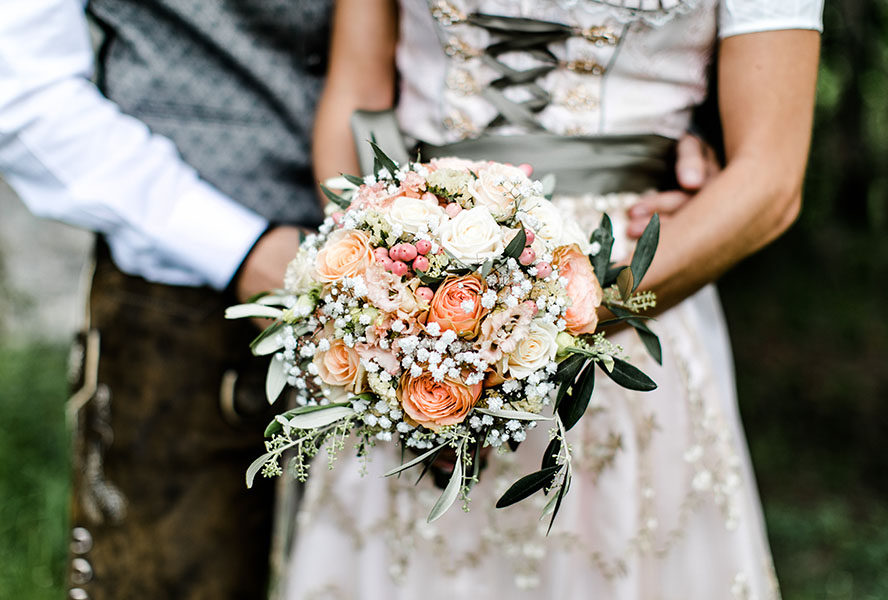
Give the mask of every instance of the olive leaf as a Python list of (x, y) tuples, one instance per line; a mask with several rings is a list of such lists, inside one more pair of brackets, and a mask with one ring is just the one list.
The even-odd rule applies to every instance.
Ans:
[(613, 357), (613, 366), (612, 370), (603, 369), (606, 374), (615, 382), (625, 388), (638, 391), (651, 391), (657, 388), (657, 384), (649, 377), (636, 367), (621, 359)]
[(342, 177), (346, 179), (350, 183), (359, 187), (364, 185), (364, 180), (360, 177), (348, 174), (342, 174)]
[(337, 194), (322, 184), (318, 184), (321, 190), (327, 198), (336, 204), (341, 208), (346, 209), (350, 206), (351, 202), (349, 200), (338, 194)]
[(518, 229), (518, 231), (515, 237), (510, 242), (505, 249), (504, 254), (507, 258), (518, 258), (523, 251), (526, 245), (527, 236), (523, 227)]
[(266, 396), (269, 404), (273, 404), (281, 394), (286, 384), (289, 374), (288, 362), (272, 356), (267, 373), (265, 386)]
[(443, 492), (433, 507), (427, 519), (427, 523), (431, 523), (439, 518), (450, 508), (457, 498), (462, 488), (463, 472), (463, 468), (462, 453), (465, 449), (461, 447), (457, 450), (457, 454), (453, 472), (449, 481)]
[(621, 298), (624, 302), (628, 301), (631, 294), (634, 289), (634, 278), (631, 268), (623, 268), (617, 276), (617, 284)]
[(632, 292), (636, 289), (642, 280), (652, 261), (658, 245), (660, 222), (659, 215), (655, 213), (651, 218), (637, 243), (630, 265), (635, 280), (632, 288)]
[(523, 477), (510, 486), (510, 487), (496, 503), (496, 508), (504, 508), (520, 501), (528, 497), (537, 491), (544, 488), (554, 475), (561, 467), (557, 465), (555, 466), (546, 468)]
[(590, 260), (592, 263), (596, 277), (603, 286), (608, 271), (614, 239), (612, 225), (610, 219), (605, 213), (598, 228), (592, 232), (590, 239), (590, 243), (598, 243), (600, 247), (598, 252), (594, 255), (590, 255)]
[(274, 434), (280, 432), (283, 428), (282, 424), (277, 418), (282, 418), (288, 421), (292, 418), (297, 415), (320, 411), (336, 406), (349, 406), (351, 402), (341, 402), (339, 403), (333, 403), (325, 405), (319, 405), (305, 406), (289, 410), (279, 415), (272, 421), (268, 425), (264, 433), (265, 437), (270, 437)]
[(395, 178), (398, 168), (397, 164), (390, 158), (384, 152), (374, 141), (369, 141), (370, 144), (374, 152), (375, 160), (381, 168), (386, 170), (392, 178)]
[(428, 451), (406, 463), (404, 463), (397, 467), (385, 473), (383, 477), (388, 477), (401, 472), (419, 464), (443, 448), (446, 444), (446, 442)]
[(558, 408), (558, 414), (562, 421), (565, 430), (569, 430), (578, 422), (585, 412), (590, 400), (594, 387), (595, 382), (594, 373), (594, 364), (588, 364), (578, 378), (575, 388), (567, 399), (562, 401)]
[(284, 313), (281, 309), (258, 303), (249, 303), (236, 305), (226, 308), (224, 318), (229, 319), (252, 318), (268, 318), (277, 319)]
[(252, 488), (255, 477), (268, 461), (277, 456), (277, 451), (272, 451), (264, 454), (252, 462), (248, 468), (246, 474), (246, 482), (247, 488)]

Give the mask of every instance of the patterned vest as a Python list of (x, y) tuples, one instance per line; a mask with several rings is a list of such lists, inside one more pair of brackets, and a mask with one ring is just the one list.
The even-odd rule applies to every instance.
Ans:
[(173, 140), (185, 161), (194, 166), (202, 177), (235, 200), (275, 221), (311, 225), (320, 219), (310, 161), (310, 140), (316, 104), (326, 66), (332, 0), (89, 0), (88, 11), (106, 34), (99, 53), (99, 84), (105, 94), (121, 106), (123, 111), (142, 120), (155, 132)]

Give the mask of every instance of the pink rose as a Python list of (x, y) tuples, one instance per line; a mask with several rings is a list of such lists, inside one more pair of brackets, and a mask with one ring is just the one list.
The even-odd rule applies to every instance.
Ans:
[(477, 335), (480, 321), (488, 311), (481, 304), (481, 296), (486, 290), (486, 285), (477, 274), (455, 277), (447, 277), (436, 291), (431, 301), (427, 317), (426, 325), (437, 322), (442, 331), (449, 329), (455, 331), (459, 336), (473, 338)]
[(368, 266), (376, 262), (368, 235), (361, 231), (340, 229), (332, 233), (328, 238), (322, 249), (317, 254), (315, 268), (319, 280), (326, 283), (338, 281), (346, 277), (352, 277), (364, 273)]
[(583, 254), (576, 244), (557, 247), (554, 253), (553, 265), (558, 269), (558, 275), (566, 278), (568, 282), (566, 288), (571, 304), (564, 317), (567, 324), (567, 330), (574, 335), (594, 333), (598, 320), (596, 309), (600, 306), (603, 298), (603, 291), (595, 275), (594, 270), (587, 256)]
[(398, 391), (398, 397), (406, 415), (419, 424), (435, 430), (442, 426), (456, 424), (462, 422), (477, 402), (482, 390), (482, 382), (469, 387), (462, 382), (447, 378), (439, 382), (427, 371), (417, 377), (413, 377), (408, 374), (401, 379)]
[(313, 361), (318, 370), (319, 377), (326, 383), (330, 385), (348, 387), (356, 391), (355, 386), (358, 382), (360, 371), (360, 358), (358, 354), (353, 348), (349, 348), (341, 339), (335, 339), (330, 342), (330, 348), (326, 351), (316, 353)]

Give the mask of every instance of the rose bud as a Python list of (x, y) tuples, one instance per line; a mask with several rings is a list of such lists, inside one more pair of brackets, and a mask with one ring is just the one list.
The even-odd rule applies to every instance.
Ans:
[(444, 211), (449, 217), (454, 218), (462, 211), (462, 207), (456, 203), (450, 203), (445, 206)]
[(397, 260), (392, 263), (390, 270), (393, 274), (400, 277), (406, 275), (409, 269), (407, 264), (401, 260)]
[(417, 256), (413, 262), (413, 267), (416, 271), (420, 271), (424, 272), (428, 270), (429, 266), (429, 260), (424, 256)]
[(431, 301), (434, 295), (434, 292), (431, 288), (424, 286), (416, 288), (415, 295), (427, 304)]
[(522, 252), (519, 257), (519, 261), (522, 265), (527, 266), (532, 265), (536, 258), (536, 252), (531, 248), (527, 247)]
[(421, 255), (425, 255), (429, 253), (431, 249), (431, 242), (427, 240), (418, 240), (415, 245), (417, 252)]
[(552, 274), (552, 267), (549, 263), (545, 262), (540, 262), (536, 264), (537, 273), (538, 277), (544, 279)]

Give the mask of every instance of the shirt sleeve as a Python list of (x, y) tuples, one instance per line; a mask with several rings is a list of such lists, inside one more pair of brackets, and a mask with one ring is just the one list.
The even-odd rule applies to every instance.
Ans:
[(720, 0), (719, 19), (719, 37), (723, 38), (741, 34), (788, 29), (805, 29), (822, 31), (823, 0)]
[(123, 113), (89, 81), (94, 64), (83, 0), (29, 0), (25, 2), (4, 2), (0, 22), (0, 172), (33, 213), (105, 234), (118, 268), (156, 282), (181, 285), (207, 285), (224, 289), (267, 223), (265, 219), (235, 202), (199, 178), (195, 170), (183, 162), (171, 140), (152, 134), (143, 123)]

